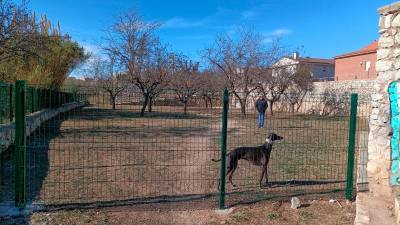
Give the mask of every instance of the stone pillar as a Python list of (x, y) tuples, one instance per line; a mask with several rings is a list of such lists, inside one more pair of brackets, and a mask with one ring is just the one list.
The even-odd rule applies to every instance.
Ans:
[(378, 75), (374, 86), (375, 92), (372, 96), (372, 110), (370, 118), (370, 132), (368, 140), (368, 163), (367, 167), (370, 192), (377, 196), (391, 196), (390, 179), (391, 152), (390, 143), (390, 134), (391, 130), (390, 117), (390, 106), (388, 92), (389, 83), (400, 79), (400, 2), (396, 2), (392, 4), (378, 9), (380, 15), (379, 30), (380, 35), (377, 56), (376, 68)]

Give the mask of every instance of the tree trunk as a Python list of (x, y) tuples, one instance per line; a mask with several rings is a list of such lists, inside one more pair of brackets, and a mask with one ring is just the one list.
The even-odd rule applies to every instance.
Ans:
[(296, 108), (296, 112), (300, 112), (299, 111), (302, 105), (302, 102), (298, 103)]
[(274, 101), (270, 101), (269, 107), (270, 111), (270, 115), (273, 116), (273, 107)]
[(116, 96), (112, 96), (111, 100), (112, 98), (112, 109), (115, 110), (116, 108)]
[(140, 114), (140, 117), (144, 117), (145, 110), (148, 103), (149, 98), (149, 94), (144, 94), (144, 100)]
[(205, 103), (205, 107), (208, 108), (208, 101), (207, 97), (204, 97), (203, 99)]
[(291, 112), (294, 113), (295, 111), (295, 103), (291, 103)]
[(152, 112), (153, 97), (149, 97), (148, 108), (148, 112)]
[(244, 118), (246, 115), (246, 101), (244, 100), (239, 100), (241, 109), (241, 114)]
[(184, 104), (184, 115), (188, 114), (187, 113), (187, 101), (185, 101)]

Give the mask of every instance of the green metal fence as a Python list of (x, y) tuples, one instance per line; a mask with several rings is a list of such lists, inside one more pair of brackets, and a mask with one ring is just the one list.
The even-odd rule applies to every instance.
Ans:
[(14, 117), (13, 112), (14, 105), (13, 102), (13, 86), (12, 84), (0, 83), (0, 124), (5, 123), (12, 121)]
[[(83, 98), (85, 96), (67, 89), (71, 88), (65, 88), (56, 90), (50, 89), (46, 87), (38, 85), (27, 85), (25, 89), (25, 100), (24, 109), (27, 114), (33, 113), (41, 110), (47, 108), (56, 108), (66, 103), (72, 102)], [(14, 121), (14, 115), (15, 107), (14, 103), (15, 93), (15, 85), (6, 83), (0, 83), (0, 124), (10, 123)]]
[[(246, 115), (242, 115), (239, 104), (234, 95), (225, 92), (224, 98), (206, 99), (199, 95), (192, 96), (187, 104), (187, 113), (184, 112), (184, 104), (180, 102), (173, 91), (164, 90), (152, 102), (151, 113), (147, 107), (143, 118), (140, 114), (144, 96), (136, 90), (126, 90), (116, 97), (116, 110), (112, 109), (112, 98), (99, 87), (79, 87), (79, 93), (87, 103), (84, 107), (76, 107), (57, 115), (44, 123), (26, 138), (26, 179), (22, 189), (26, 197), (26, 202), (52, 207), (71, 205), (135, 203), (203, 199), (213, 207), (217, 205), (221, 208), (245, 201), (254, 201), (281, 196), (289, 196), (302, 194), (341, 193), (349, 199), (355, 196), (352, 192), (362, 175), (357, 168), (366, 167), (360, 161), (360, 152), (366, 144), (363, 135), (368, 134), (369, 98), (360, 97), (356, 102), (356, 95), (344, 94), (324, 95), (308, 94), (294, 108), (284, 97), (273, 104), (273, 115), (267, 110), (264, 127), (258, 128), (258, 114), (254, 108), (255, 95), (248, 99)], [(233, 178), (236, 187), (225, 181), (225, 154), (240, 146), (258, 146), (264, 144), (267, 136), (271, 131), (285, 138), (274, 143), (268, 166), (268, 184), (260, 188), (259, 181), (261, 169), (245, 160), (240, 160)], [(59, 95), (51, 101), (67, 102), (68, 96)], [(32, 103), (26, 100), (25, 109)], [(12, 180), (15, 176), (10, 173), (8, 179)], [(223, 159), (213, 163), (212, 159)], [(54, 103), (54, 108), (61, 105)]]

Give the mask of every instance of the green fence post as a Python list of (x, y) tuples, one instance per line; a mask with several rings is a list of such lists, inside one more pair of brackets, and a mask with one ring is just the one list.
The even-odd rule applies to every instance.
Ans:
[(34, 101), (33, 106), (33, 110), (34, 112), (38, 111), (38, 101), (37, 88), (33, 88), (33, 99)]
[(15, 202), (16, 206), (20, 208), (24, 208), (26, 203), (26, 193), (25, 189), (26, 185), (26, 144), (25, 108), (26, 86), (25, 81), (18, 80), (15, 84)]
[(43, 92), (41, 88), (39, 88), (38, 91), (38, 110), (41, 110), (43, 107), (43, 102), (42, 104), (43, 98), (42, 100), (43, 96)]
[(34, 100), (35, 102), (34, 93), (34, 88), (32, 87), (30, 88), (31, 92), (30, 90), (31, 94), (30, 92), (31, 96), (31, 113), (35, 112), (34, 109)]
[(10, 84), (9, 89), (9, 119), (11, 123), (13, 120), (13, 110), (14, 112), (13, 107), (13, 86), (14, 85)]
[(349, 136), (348, 149), (347, 170), (346, 185), (345, 198), (348, 200), (352, 200), (353, 196), (352, 194), (353, 188), (354, 165), (355, 146), (356, 130), (357, 110), (358, 94), (354, 93), (351, 96), (350, 120), (349, 125)]
[(223, 106), (222, 119), (221, 140), (221, 154), (220, 175), (220, 189), (219, 204), (219, 208), (224, 210), (225, 206), (225, 175), (226, 163), (227, 133), (227, 128), (228, 110), (229, 94), (227, 89), (224, 90), (223, 99)]
[(53, 108), (54, 101), (53, 100), (54, 94), (53, 96), (52, 90), (49, 90), (49, 104), (50, 108)]

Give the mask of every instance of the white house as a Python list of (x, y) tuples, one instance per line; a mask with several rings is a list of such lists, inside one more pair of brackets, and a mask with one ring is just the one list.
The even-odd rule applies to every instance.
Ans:
[(289, 70), (295, 70), (298, 65), (303, 65), (307, 66), (310, 70), (312, 76), (314, 81), (334, 80), (335, 68), (335, 64), (333, 59), (309, 58), (311, 57), (299, 57), (299, 53), (295, 52), (292, 56), (283, 57), (274, 64), (271, 68), (278, 68), (287, 67), (284, 69)]

